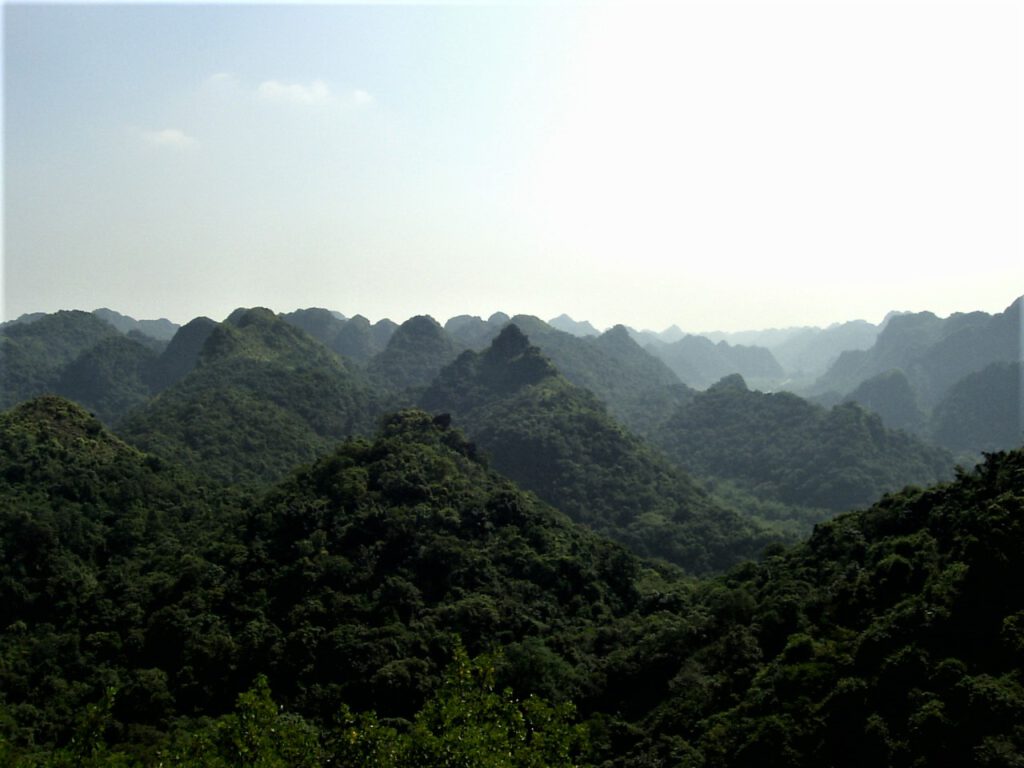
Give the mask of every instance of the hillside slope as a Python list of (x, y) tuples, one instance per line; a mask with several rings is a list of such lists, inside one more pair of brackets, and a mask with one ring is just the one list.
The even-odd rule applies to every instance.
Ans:
[(731, 375), (677, 410), (655, 441), (679, 465), (696, 476), (725, 478), (737, 482), (756, 496), (792, 504), (840, 511), (871, 503), (883, 493), (899, 489), (908, 484), (928, 484), (949, 476), (953, 467), (952, 456), (909, 435), (886, 429), (879, 418), (854, 404), (846, 404), (827, 410), (786, 392), (768, 394), (748, 389), (741, 377)]
[(772, 538), (752, 523), (717, 505), (693, 482), (612, 420), (592, 394), (569, 383), (514, 324), (509, 324), (484, 353), (465, 352), (442, 372), (420, 400), (424, 408), (451, 413), (455, 421), (492, 459), (495, 468), (583, 524), (629, 546), (638, 554), (659, 556), (697, 573), (722, 568), (754, 554)]
[(1024, 452), (992, 455), (983, 466), (946, 486), (894, 494), (864, 511), (847, 514), (820, 526), (806, 544), (742, 569), (708, 589), (705, 601), (718, 617), (713, 643), (678, 643), (679, 665), (665, 702), (647, 722), (650, 764), (682, 762), (714, 768), (773, 765), (803, 768), (822, 766), (1006, 766), (1020, 764), (1024, 756), (1024, 579), (1018, 556), (1024, 544)]
[(230, 483), (265, 484), (281, 478), (295, 465), (313, 460), (346, 436), (370, 431), (381, 411), (377, 400), (360, 377), (321, 344), (265, 309), (238, 310), (206, 335), (196, 366), (189, 374), (128, 417), (117, 431), (128, 441), (149, 452), (182, 463), (204, 476)]

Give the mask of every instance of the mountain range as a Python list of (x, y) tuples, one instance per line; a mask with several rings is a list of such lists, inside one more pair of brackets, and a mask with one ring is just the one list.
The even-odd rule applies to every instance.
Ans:
[[(841, 351), (807, 397), (764, 386), (731, 367), (780, 365), (770, 348), (677, 334), (656, 341), (621, 325), (602, 332), (564, 317), (550, 323), (524, 315), (377, 322), (314, 307), (280, 315), (265, 308), (240, 308), (220, 322), (202, 317), (168, 331), (111, 311), (39, 313), (0, 328), (0, 755), (11, 765), (236, 765), (241, 744), (252, 765), (693, 765), (1013, 765), (1024, 752), (1024, 606), (1016, 556), (1024, 542), (1024, 460), (1020, 415), (1019, 300), (998, 315), (891, 314), (870, 345)], [(681, 380), (667, 359), (693, 348), (694, 370), (712, 371), (698, 388)], [(797, 330), (762, 337), (764, 344), (807, 343), (818, 334)], [(865, 339), (860, 326), (836, 327), (831, 339)]]

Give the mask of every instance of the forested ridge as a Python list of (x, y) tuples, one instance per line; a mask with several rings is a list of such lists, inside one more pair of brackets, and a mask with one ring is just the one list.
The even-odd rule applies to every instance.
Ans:
[(509, 324), (483, 353), (465, 352), (444, 370), (420, 400), (427, 409), (450, 412), (456, 423), (474, 437), (499, 470), (584, 525), (626, 544), (639, 554), (660, 557), (694, 572), (719, 570), (754, 555), (776, 538), (767, 530), (716, 503), (698, 484), (616, 423), (590, 392), (570, 384), (514, 324)]
[[(977, 469), (955, 468), (951, 455), (852, 403), (824, 409), (789, 393), (753, 392), (735, 375), (698, 393), (679, 383), (620, 327), (600, 335), (572, 336), (526, 316), (376, 323), (311, 308), (283, 316), (259, 308), (238, 310), (220, 324), (202, 317), (178, 329), (165, 321), (140, 322), (108, 310), (40, 315), (0, 327), (0, 561), (0, 764), (31, 766), (701, 766), (1024, 765), (1024, 584), (1017, 559), (1024, 546), (1024, 451), (986, 453)], [(1021, 364), (995, 362), (956, 381), (929, 417), (959, 452), (1021, 444), (1012, 422)], [(913, 417), (912, 377), (895, 372), (857, 394)], [(995, 321), (968, 315), (958, 350)], [(560, 326), (585, 335), (594, 329), (559, 317)]]
[(765, 393), (749, 390), (740, 375), (732, 374), (676, 410), (653, 439), (672, 458), (694, 475), (733, 480), (759, 497), (801, 506), (820, 507), (839, 511), (868, 504), (884, 493), (911, 484), (928, 484), (949, 477), (954, 464), (951, 454), (904, 432), (886, 429), (879, 417), (850, 402), (827, 410), (787, 392)]

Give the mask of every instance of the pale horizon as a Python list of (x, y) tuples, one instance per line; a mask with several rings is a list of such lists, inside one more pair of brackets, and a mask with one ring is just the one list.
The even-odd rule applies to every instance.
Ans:
[[(266, 308), (279, 315), (307, 309), (322, 309), (341, 313), (348, 320), (360, 314), (373, 324), (385, 319), (400, 324), (413, 317), (424, 315), (431, 317), (443, 326), (449, 320), (457, 316), (475, 316), (485, 320), (497, 313), (504, 313), (511, 318), (520, 315), (530, 315), (549, 323), (564, 314), (577, 323), (588, 322), (602, 333), (620, 324), (639, 332), (648, 331), (658, 333), (670, 330), (674, 326), (685, 333), (694, 335), (725, 334), (805, 328), (825, 328), (850, 322), (864, 321), (876, 326), (881, 324), (889, 313), (908, 313), (931, 312), (941, 319), (947, 319), (950, 315), (981, 311), (992, 315), (1000, 313), (1009, 307), (1019, 296), (1013, 298), (998, 309), (964, 308), (941, 312), (926, 308), (918, 309), (895, 308), (876, 318), (854, 317), (822, 323), (807, 323), (783, 326), (767, 326), (729, 329), (715, 328), (688, 328), (675, 323), (656, 328), (637, 325), (621, 320), (605, 323), (598, 323), (588, 318), (574, 316), (567, 312), (543, 313), (497, 309), (490, 312), (461, 312), (440, 316), (427, 312), (416, 312), (401, 316), (371, 316), (359, 311), (346, 312), (336, 307), (311, 305), (285, 308), (257, 304), (234, 307), (222, 313), (202, 312), (184, 319), (160, 315), (137, 315), (114, 306), (101, 305), (95, 307), (71, 306), (48, 310), (35, 310), (17, 315), (31, 314), (37, 312), (51, 313), (63, 310), (92, 312), (101, 309), (108, 309), (137, 320), (167, 320), (181, 327), (197, 317), (206, 317), (221, 323), (236, 309)], [(19, 318), (5, 318), (5, 322)]]
[(999, 312), (1024, 291), (1021, 176), (1022, 12), (1014, 4), (861, 3), (806, 4), (336, 5), (4, 5), (4, 196), (3, 321), (31, 312), (106, 307), (139, 319), (166, 317), (180, 325), (201, 314), (220, 320), (239, 306), (266, 306), (278, 312), (317, 306), (375, 320), (428, 314), (442, 323), (453, 315), (530, 314), (546, 320), (563, 313), (603, 330), (616, 324), (657, 331), (676, 325), (691, 333), (828, 325), (861, 319), (878, 324), (889, 311)]

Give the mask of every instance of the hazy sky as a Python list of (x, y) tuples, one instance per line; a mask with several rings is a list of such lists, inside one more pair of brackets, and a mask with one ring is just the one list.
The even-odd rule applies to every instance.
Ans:
[(372, 318), (528, 312), (546, 318), (564, 312), (602, 327), (621, 321), (634, 327), (732, 330), (882, 317), (887, 310), (1001, 310), (1024, 290), (1021, 119), (1024, 11), (1018, 3), (712, 3), (663, 4), (375, 5), (4, 5), (4, 319), (26, 312), (107, 306), (140, 318), (165, 316), (180, 323), (201, 314), (221, 319), (237, 306), (325, 307)]

